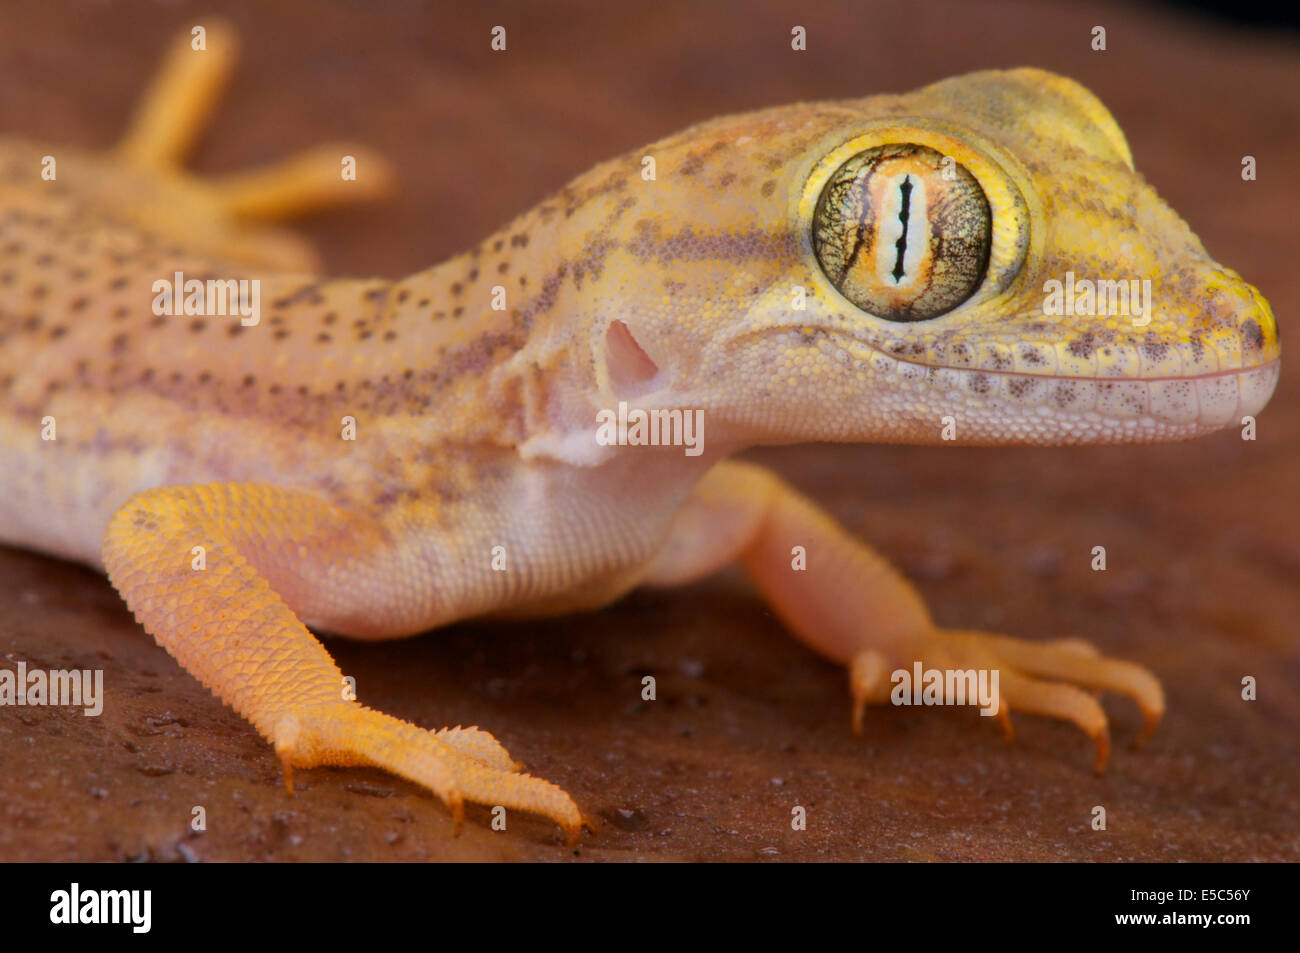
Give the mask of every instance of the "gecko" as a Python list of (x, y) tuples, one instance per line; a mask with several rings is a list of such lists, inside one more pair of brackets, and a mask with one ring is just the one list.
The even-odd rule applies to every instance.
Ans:
[[(1012, 712), (1068, 721), (1092, 739), (1099, 772), (1111, 748), (1103, 691), (1133, 698), (1150, 734), (1166, 709), (1161, 683), (1145, 666), (1105, 656), (1083, 638), (1040, 640), (939, 626), (912, 585), (879, 555), (771, 471), (732, 458), (746, 447), (825, 442), (967, 445), (1149, 443), (1190, 439), (1257, 415), (1272, 394), (1281, 367), (1277, 325), (1261, 292), (1211, 258), (1186, 224), (1139, 175), (1122, 131), (1100, 100), (1077, 82), (1036, 68), (974, 72), (903, 94), (769, 108), (707, 121), (593, 168), (464, 253), (400, 280), (324, 277), (311, 246), (283, 223), (298, 212), (390, 195), (395, 174), (379, 155), (329, 144), (251, 172), (204, 179), (183, 169), (235, 60), (235, 32), (216, 20), (177, 39), (119, 143), (107, 151), (85, 151), (4, 136), (0, 148), (0, 542), (99, 567), (153, 639), (272, 745), (291, 793), (294, 768), (373, 765), (433, 791), (461, 827), (466, 801), (534, 813), (554, 821), (573, 844), (591, 823), (564, 789), (525, 771), (490, 732), (474, 726), (428, 730), (360, 703), (316, 633), (374, 640), (407, 637), (471, 617), (533, 618), (599, 608), (638, 586), (676, 587), (738, 562), (790, 633), (847, 670), (851, 730), (862, 733), (866, 706), (889, 704), (898, 670), (996, 671), (998, 723), (1010, 739)], [(637, 438), (636, 415), (663, 423), (657, 442)], [(681, 420), (698, 420), (694, 446), (682, 446)]]

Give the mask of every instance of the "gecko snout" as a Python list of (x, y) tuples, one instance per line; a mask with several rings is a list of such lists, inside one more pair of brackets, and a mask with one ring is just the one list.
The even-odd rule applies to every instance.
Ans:
[(1189, 400), (1194, 392), (1197, 422), (1208, 429), (1241, 424), (1264, 408), (1274, 391), (1280, 372), (1280, 349), (1277, 323), (1267, 299), (1255, 288), (1231, 270), (1214, 265), (1206, 277), (1200, 298), (1205, 304), (1190, 315), (1189, 346), (1181, 347), (1182, 367), (1168, 372), (1151, 374), (1153, 388), (1164, 388), (1173, 398), (1181, 385)]
[(1276, 386), (1280, 373), (1280, 343), (1278, 326), (1270, 304), (1256, 288), (1238, 277), (1229, 292), (1220, 292), (1219, 308), (1228, 309), (1235, 320), (1241, 344), (1240, 363), (1242, 370), (1237, 379), (1239, 395), (1238, 413), (1241, 417), (1256, 415), (1268, 402)]

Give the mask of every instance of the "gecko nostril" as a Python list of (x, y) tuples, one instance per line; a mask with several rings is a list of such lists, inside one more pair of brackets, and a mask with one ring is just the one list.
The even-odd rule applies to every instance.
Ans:
[(1261, 330), (1261, 347), (1267, 347), (1271, 345), (1275, 351), (1280, 341), (1280, 330), (1268, 301), (1252, 286), (1247, 286), (1255, 305), (1256, 319)]
[(1233, 351), (1239, 349), (1239, 358), (1243, 367), (1255, 366), (1270, 363), (1280, 356), (1278, 327), (1270, 305), (1260, 292), (1233, 272), (1225, 270), (1216, 275), (1207, 293), (1206, 309), (1204, 313), (1205, 325), (1214, 333), (1222, 335)]
[(1227, 307), (1232, 309), (1237, 327), (1240, 333), (1243, 358), (1251, 363), (1266, 363), (1279, 357), (1279, 336), (1277, 324), (1268, 301), (1252, 286), (1242, 282)]

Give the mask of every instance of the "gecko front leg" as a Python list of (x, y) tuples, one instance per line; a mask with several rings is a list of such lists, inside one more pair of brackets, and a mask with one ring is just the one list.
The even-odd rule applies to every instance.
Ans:
[[(429, 788), (450, 808), (459, 830), (465, 800), (538, 813), (557, 822), (575, 843), (584, 821), (572, 799), (554, 784), (519, 772), (519, 767), (491, 735), (476, 728), (428, 731), (345, 698), (342, 672), (297, 614), (332, 621), (364, 600), (387, 606), (402, 603), (412, 579), (382, 562), (391, 542), (382, 528), (304, 492), (256, 484), (157, 487), (134, 496), (114, 515), (105, 537), (102, 556), (110, 578), (145, 629), (186, 669), (253, 724), (277, 749), (291, 790), (291, 767), (366, 765), (382, 768)], [(201, 562), (195, 563), (196, 546), (203, 547)]]
[[(865, 705), (890, 701), (892, 672), (912, 669), (914, 661), (935, 669), (981, 669), (999, 672), (998, 717), (1010, 739), (1012, 710), (1061, 719), (1077, 724), (1095, 743), (1095, 770), (1104, 771), (1109, 755), (1108, 721), (1102, 707), (1086, 688), (1127, 694), (1137, 702), (1146, 720), (1143, 738), (1156, 728), (1164, 710), (1163, 690), (1154, 676), (1140, 665), (1102, 657), (1092, 645), (1074, 638), (1039, 644), (999, 635), (936, 627), (917, 591), (880, 556), (841, 528), (830, 516), (768, 471), (752, 465), (726, 461), (709, 471), (678, 515), (671, 534), (643, 580), (648, 585), (676, 585), (704, 575), (732, 561), (740, 561), (779, 617), (797, 636), (819, 652), (849, 668), (854, 730), (860, 733)], [(809, 563), (806, 572), (791, 569), (792, 550), (803, 546)]]

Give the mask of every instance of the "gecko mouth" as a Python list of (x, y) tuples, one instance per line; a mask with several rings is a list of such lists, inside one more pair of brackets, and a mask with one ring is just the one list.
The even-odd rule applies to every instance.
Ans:
[(1161, 382), (1196, 381), (1233, 376), (1269, 368), (1275, 365), (1280, 365), (1280, 357), (1260, 364), (1239, 368), (1225, 369), (1199, 374), (1177, 375), (1156, 375), (1133, 377), (1057, 374), (1037, 374), (1026, 372), (944, 365), (917, 364), (917, 366), (942, 370), (983, 374), (1001, 374), (1013, 377), (1032, 378), (1053, 381), (1088, 381), (1102, 383), (1143, 383), (1147, 384)]
[[(888, 358), (900, 378), (983, 404), (999, 404), (1025, 412), (1056, 416), (1084, 417), (1092, 415), (1111, 420), (1179, 427), (1201, 432), (1241, 423), (1241, 417), (1255, 414), (1266, 405), (1276, 385), (1280, 370), (1280, 357), (1261, 364), (1200, 374), (1125, 378), (1036, 374), (1016, 371), (925, 365)], [(876, 370), (883, 370), (877, 359)]]

